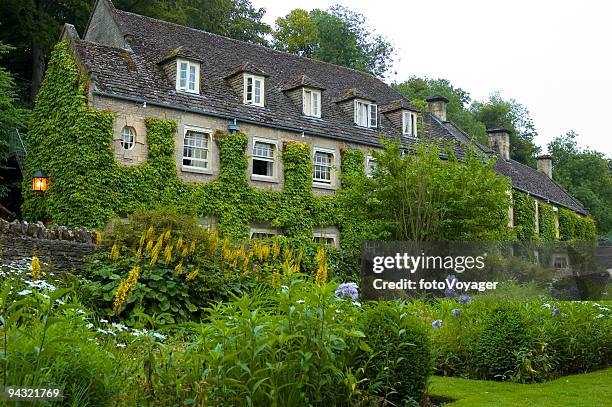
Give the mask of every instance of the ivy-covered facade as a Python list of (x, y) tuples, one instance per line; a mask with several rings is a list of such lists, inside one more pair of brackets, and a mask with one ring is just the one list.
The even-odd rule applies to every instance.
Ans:
[[(238, 117), (243, 107), (237, 106), (235, 116), (221, 114), (229, 103), (214, 104), (214, 91), (202, 78), (201, 90), (217, 111), (178, 107), (150, 95), (142, 96), (146, 89), (134, 90), (133, 82), (142, 81), (157, 87), (157, 82), (141, 73), (133, 39), (139, 32), (124, 34), (133, 44), (127, 50), (80, 40), (72, 27), (66, 26), (63, 41), (56, 46), (37, 100), (26, 142), (28, 153), (24, 174), (30, 175), (43, 168), (50, 177), (48, 191), (43, 195), (31, 193), (26, 176), (23, 210), (24, 216), (32, 220), (42, 219), (63, 225), (101, 227), (114, 216), (123, 216), (136, 210), (165, 206), (203, 218), (213, 218), (221, 235), (237, 239), (249, 238), (253, 224), (265, 225), (291, 238), (312, 240), (315, 228), (338, 228), (343, 248), (357, 248), (368, 236), (368, 225), (358, 216), (345, 210), (341, 204), (350, 187), (347, 181), (353, 173), (363, 175), (370, 164), (369, 150), (380, 149), (379, 137), (392, 137), (393, 128), (403, 127), (397, 137), (403, 145), (415, 142), (415, 137), (432, 140), (457, 140), (456, 129), (437, 112), (445, 107), (442, 99), (432, 99), (432, 112), (421, 112), (417, 127), (415, 107), (402, 100), (367, 105), (368, 120), (376, 120), (376, 129), (353, 127), (353, 110), (368, 94), (356, 87), (327, 99), (323, 85), (302, 75), (297, 84), (280, 82), (275, 87), (265, 72), (249, 65), (239, 66), (243, 70), (258, 72), (264, 80), (270, 105), (288, 103), (304, 89), (318, 89), (321, 118), (292, 119), (287, 112), (287, 123), (277, 123), (271, 108), (248, 108), (254, 115), (233, 121), (227, 118)], [(591, 239), (595, 233), (593, 221), (574, 206), (530, 194), (511, 177), (513, 186), (513, 213), (510, 223), (518, 240)], [(211, 136), (202, 159), (207, 165), (196, 169), (185, 168), (188, 130), (193, 124), (208, 128)], [(271, 142), (277, 155), (269, 165), (272, 180), (254, 177), (253, 151), (257, 139)], [(109, 0), (98, 0), (90, 25), (102, 26), (103, 17), (118, 23), (114, 30), (126, 29), (121, 18), (135, 18), (127, 13), (118, 18)], [(390, 88), (374, 78), (365, 78), (361, 89), (369, 89), (381, 102), (397, 96)], [(345, 85), (333, 75), (325, 84), (340, 89)], [(228, 95), (232, 92), (233, 74), (224, 72)], [(346, 71), (346, 81), (356, 80), (360, 82), (363, 74)], [(151, 69), (163, 69), (167, 56), (163, 56)], [(190, 99), (174, 91), (168, 91), (177, 101)], [(198, 95), (192, 100), (199, 105), (206, 105), (207, 99)], [(343, 123), (345, 112), (352, 127), (345, 131)], [(316, 182), (326, 175), (330, 184)], [(103, 87), (105, 75), (113, 80)], [(295, 119), (307, 124), (296, 128)], [(105, 71), (96, 68), (103, 61)], [(176, 49), (173, 57), (186, 50)], [(403, 130), (411, 132), (405, 139)], [(313, 164), (319, 167), (313, 174)]]

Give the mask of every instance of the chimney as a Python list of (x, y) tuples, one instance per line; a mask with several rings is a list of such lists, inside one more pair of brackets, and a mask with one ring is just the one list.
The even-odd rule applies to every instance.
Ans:
[(438, 95), (425, 99), (428, 103), (427, 107), (427, 111), (432, 113), (435, 116), (442, 122), (447, 122), (447, 105), (449, 101), (446, 97)]
[(552, 179), (552, 159), (551, 155), (541, 155), (537, 157), (537, 170), (544, 173), (550, 178)]
[(487, 129), (489, 144), (490, 147), (500, 156), (505, 160), (509, 160), (510, 156), (510, 147), (509, 132), (506, 128), (498, 127), (497, 128)]

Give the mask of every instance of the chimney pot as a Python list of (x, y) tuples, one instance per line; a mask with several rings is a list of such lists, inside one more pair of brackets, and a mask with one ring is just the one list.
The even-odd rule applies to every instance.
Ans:
[(447, 122), (447, 105), (449, 101), (446, 97), (440, 95), (436, 95), (428, 98), (426, 100), (428, 104), (427, 107), (427, 111), (432, 113), (435, 116), (442, 122)]
[(541, 155), (537, 157), (537, 170), (544, 173), (550, 178), (552, 179), (552, 157), (553, 156), (545, 154), (547, 155)]
[(510, 147), (509, 130), (502, 127), (498, 127), (496, 128), (487, 129), (489, 144), (490, 147), (494, 150), (505, 160), (510, 160)]

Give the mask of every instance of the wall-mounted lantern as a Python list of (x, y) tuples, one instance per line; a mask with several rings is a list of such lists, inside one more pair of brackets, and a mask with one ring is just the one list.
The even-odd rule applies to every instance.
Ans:
[(233, 119), (233, 122), (228, 125), (227, 127), (228, 131), (230, 134), (234, 134), (240, 131), (240, 125), (238, 124), (236, 119)]
[(43, 193), (47, 190), (48, 184), (48, 176), (41, 170), (37, 170), (34, 174), (32, 178), (32, 191), (39, 193)]

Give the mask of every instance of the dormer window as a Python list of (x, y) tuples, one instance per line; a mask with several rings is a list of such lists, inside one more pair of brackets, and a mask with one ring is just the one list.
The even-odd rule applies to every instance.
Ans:
[(303, 113), (305, 116), (321, 118), (321, 94), (320, 90), (311, 89), (307, 88), (303, 88)]
[(377, 128), (377, 104), (364, 100), (356, 99), (354, 102), (354, 122), (357, 126), (373, 128)]
[(417, 122), (416, 113), (408, 111), (403, 111), (402, 119), (402, 123), (403, 135), (410, 137), (417, 138)]
[(244, 75), (244, 104), (259, 106), (264, 107), (264, 83), (265, 85), (264, 77), (252, 75)]
[(176, 89), (182, 91), (193, 93), (199, 93), (199, 86), (200, 68), (199, 63), (181, 59), (177, 59)]

